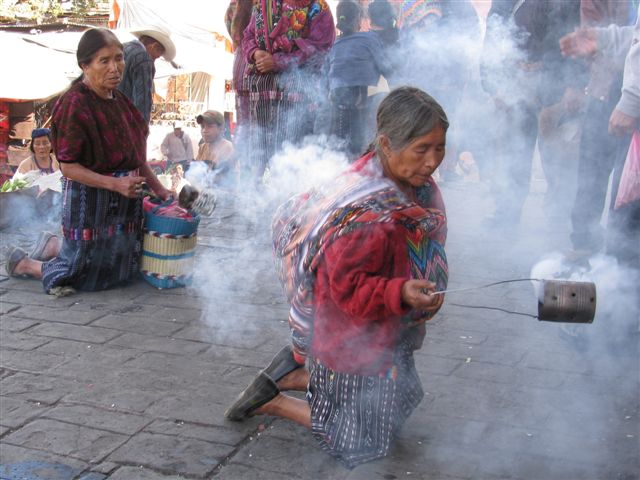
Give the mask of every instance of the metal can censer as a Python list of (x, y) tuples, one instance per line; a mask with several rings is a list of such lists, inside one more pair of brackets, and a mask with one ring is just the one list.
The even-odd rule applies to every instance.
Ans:
[(577, 282), (571, 281), (543, 280), (543, 291), (538, 303), (538, 319), (542, 321), (546, 321), (570, 323), (592, 323), (594, 319), (596, 308), (596, 287), (594, 283), (590, 282)]

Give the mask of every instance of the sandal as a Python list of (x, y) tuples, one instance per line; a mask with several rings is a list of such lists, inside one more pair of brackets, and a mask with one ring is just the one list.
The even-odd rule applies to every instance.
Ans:
[(48, 231), (43, 231), (39, 236), (37, 240), (33, 249), (29, 255), (30, 259), (41, 261), (47, 261), (54, 257), (52, 256), (44, 257), (43, 255), (47, 245), (51, 239), (58, 236)]
[(254, 411), (274, 398), (279, 394), (279, 388), (270, 376), (263, 371), (261, 371), (248, 386), (238, 397), (231, 407), (228, 408), (224, 415), (230, 420), (235, 421), (241, 421), (251, 416)]
[(26, 251), (19, 247), (11, 247), (6, 254), (5, 267), (7, 274), (11, 277), (26, 277), (26, 275), (15, 275), (14, 273), (17, 266), (20, 262), (28, 256)]

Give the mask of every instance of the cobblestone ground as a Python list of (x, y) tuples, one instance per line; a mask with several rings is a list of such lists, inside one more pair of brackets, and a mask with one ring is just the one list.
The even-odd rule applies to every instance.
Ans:
[[(267, 236), (269, 212), (249, 213), (248, 203), (229, 193), (211, 218), (203, 221), (199, 233), (195, 287), (159, 291), (142, 281), (126, 288), (55, 298), (45, 295), (39, 282), (0, 276), (0, 478), (61, 480), (276, 479), (439, 479), (633, 480), (639, 478), (639, 370), (637, 305), (607, 292), (628, 292), (628, 276), (599, 283), (599, 310), (594, 324), (585, 327), (585, 343), (566, 342), (557, 324), (489, 309), (471, 309), (460, 305), (489, 306), (536, 315), (538, 303), (531, 283), (512, 284), (448, 295), (442, 312), (428, 326), (427, 340), (415, 357), (426, 394), (387, 458), (349, 470), (318, 449), (310, 433), (281, 419), (255, 417), (244, 423), (227, 422), (222, 414), (238, 393), (287, 340), (286, 305), (274, 272)], [(481, 219), (494, 208), (481, 184), (463, 184), (443, 187), (451, 221), (448, 245), (452, 288), (526, 276), (545, 253), (567, 249), (567, 216), (545, 217), (540, 193), (530, 195), (523, 224), (503, 232), (482, 230)], [(1, 231), (2, 253), (11, 243), (30, 248), (41, 225)]]

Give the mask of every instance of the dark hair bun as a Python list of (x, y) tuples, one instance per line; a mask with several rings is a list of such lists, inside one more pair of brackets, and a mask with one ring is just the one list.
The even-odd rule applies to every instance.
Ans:
[(390, 3), (386, 0), (374, 0), (368, 7), (368, 14), (371, 21), (376, 26), (386, 29), (394, 28), (397, 20), (397, 15)]
[(336, 8), (336, 15), (338, 19), (336, 26), (343, 34), (350, 34), (359, 30), (362, 14), (362, 10), (359, 4), (351, 0), (341, 0)]

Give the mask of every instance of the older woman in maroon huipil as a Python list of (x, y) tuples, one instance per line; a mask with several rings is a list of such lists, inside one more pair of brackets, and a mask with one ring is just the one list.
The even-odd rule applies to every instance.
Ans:
[(53, 110), (52, 141), (63, 176), (62, 238), (44, 231), (29, 258), (22, 249), (12, 249), (7, 262), (7, 269), (10, 275), (26, 275), (42, 279), (45, 291), (49, 292), (55, 287), (69, 286), (83, 290), (101, 290), (129, 281), (137, 274), (141, 245), (143, 211), (141, 197), (144, 182), (159, 196), (166, 199), (171, 193), (161, 185), (146, 162), (146, 141), (148, 127), (139, 111), (117, 88), (124, 66), (123, 47), (114, 34), (107, 29), (90, 29), (84, 33), (78, 45), (77, 58), (83, 73), (60, 98)]

